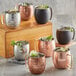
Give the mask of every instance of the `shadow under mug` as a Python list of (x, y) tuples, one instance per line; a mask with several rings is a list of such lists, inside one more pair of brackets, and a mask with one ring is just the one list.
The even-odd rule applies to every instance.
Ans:
[(14, 11), (8, 12), (10, 11), (5, 11), (1, 16), (1, 22), (2, 24), (7, 26), (9, 28), (14, 28), (18, 27), (21, 21), (20, 12), (18, 11)]

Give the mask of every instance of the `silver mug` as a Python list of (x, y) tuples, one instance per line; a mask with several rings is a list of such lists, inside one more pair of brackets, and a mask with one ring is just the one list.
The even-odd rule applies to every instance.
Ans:
[(22, 51), (18, 45), (15, 45), (14, 48), (14, 53), (15, 59), (19, 61), (23, 61), (28, 58), (29, 50), (29, 43), (26, 44), (22, 46), (24, 51)]
[(1, 23), (4, 24), (9, 28), (14, 28), (18, 27), (21, 21), (21, 19), (20, 12), (18, 11), (5, 11), (1, 16)]

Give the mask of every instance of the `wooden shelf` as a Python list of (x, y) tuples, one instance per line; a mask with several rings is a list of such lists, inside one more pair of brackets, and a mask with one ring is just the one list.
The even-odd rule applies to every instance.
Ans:
[(13, 48), (10, 43), (11, 43), (12, 40), (18, 41), (19, 40), (25, 40), (29, 41), (30, 45), (30, 50), (32, 50), (36, 48), (38, 51), (38, 46), (37, 45), (38, 43), (36, 39), (39, 39), (40, 37), (49, 36), (47, 35), (52, 35), (52, 24), (53, 23), (49, 22), (46, 24), (37, 24), (35, 20), (34, 19), (33, 17), (32, 19), (31, 19), (28, 21), (22, 21), (19, 27), (15, 29), (10, 29), (6, 27), (6, 26), (1, 24), (1, 21), (0, 24), (0, 56), (2, 56), (8, 58), (13, 56)]

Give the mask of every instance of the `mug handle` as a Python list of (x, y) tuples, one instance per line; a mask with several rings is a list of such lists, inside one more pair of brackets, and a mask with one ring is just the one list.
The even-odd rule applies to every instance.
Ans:
[(14, 9), (19, 10), (20, 6), (19, 4), (16, 4)]
[(67, 54), (67, 56), (70, 56), (71, 58), (69, 66), (68, 64), (69, 69), (73, 69), (72, 68), (73, 61), (72, 63), (73, 58), (72, 55)]
[(51, 17), (50, 15), (50, 21), (52, 18), (52, 8), (50, 6)]
[(3, 21), (4, 15), (2, 13), (1, 18), (1, 23), (4, 24), (4, 19)]
[(72, 26), (73, 32), (73, 36), (72, 41), (74, 39), (75, 35), (75, 30)]

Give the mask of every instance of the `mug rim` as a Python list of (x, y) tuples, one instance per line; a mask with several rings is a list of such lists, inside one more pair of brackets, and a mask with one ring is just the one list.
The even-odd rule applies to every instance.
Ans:
[(21, 13), (17, 10), (18, 11), (14, 11), (6, 10), (8, 11), (4, 11), (4, 13), (12, 14), (13, 13)]
[(71, 32), (73, 31), (67, 30), (63, 30), (57, 29), (57, 31), (66, 32)]
[(70, 51), (69, 47), (68, 50), (64, 51), (56, 51), (54, 48), (54, 52), (62, 52), (60, 53), (65, 52), (66, 52)]
[(34, 59), (38, 59), (45, 58), (45, 55), (41, 57), (30, 57), (28, 58)]
[(36, 59), (42, 58), (46, 56), (44, 55), (46, 54), (40, 53), (41, 54), (44, 56), (37, 57), (33, 57), (29, 55), (29, 58)]
[(38, 8), (38, 6), (35, 6), (35, 9), (42, 10), (46, 10), (50, 8), (48, 5), (48, 8)]
[[(22, 2), (24, 3), (18, 3), (18, 5), (23, 6), (25, 7), (25, 6), (21, 4), (25, 3), (27, 2)], [(29, 6), (34, 5), (32, 3), (28, 3), (30, 4), (26, 6), (26, 7)]]
[(40, 39), (43, 37), (39, 38), (39, 41), (47, 42), (51, 42), (51, 41), (55, 40), (53, 36), (52, 40), (46, 41)]
[[(74, 31), (66, 30), (61, 30), (61, 28), (66, 28), (67, 26), (64, 27), (58, 28), (57, 27), (57, 31), (68, 31), (72, 32)], [(72, 29), (74, 27), (69, 27)]]

